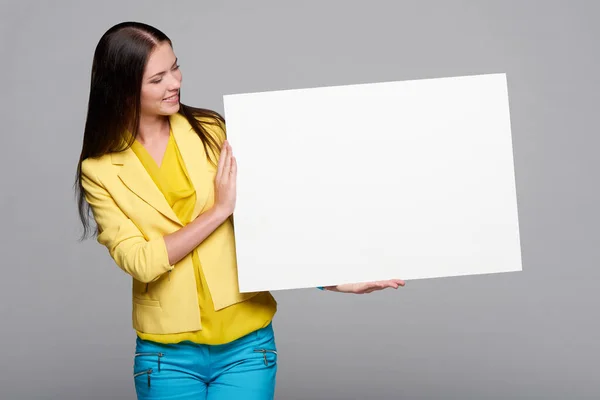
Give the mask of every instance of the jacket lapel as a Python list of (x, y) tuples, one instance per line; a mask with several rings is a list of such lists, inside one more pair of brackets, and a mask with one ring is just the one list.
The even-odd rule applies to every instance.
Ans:
[[(169, 117), (172, 131), (189, 177), (196, 192), (196, 202), (193, 212), (192, 219), (196, 218), (204, 209), (208, 202), (209, 197), (213, 195), (214, 185), (209, 168), (207, 157), (202, 141), (182, 114), (177, 113)], [(184, 226), (133, 151), (129, 148), (124, 151), (112, 154), (112, 164), (121, 166), (118, 176), (129, 189), (163, 215), (179, 225)]]
[(185, 165), (187, 172), (196, 192), (196, 203), (192, 215), (192, 219), (196, 218), (204, 209), (210, 196), (213, 195), (214, 187), (214, 183), (211, 177), (207, 156), (200, 138), (191, 126), (185, 117), (178, 113), (170, 117), (171, 128), (180, 153)]
[(124, 151), (112, 154), (112, 163), (116, 165), (122, 165), (118, 175), (124, 184), (134, 193), (166, 217), (180, 225), (183, 225), (159, 189), (145, 169), (143, 165), (132, 150), (129, 148)]

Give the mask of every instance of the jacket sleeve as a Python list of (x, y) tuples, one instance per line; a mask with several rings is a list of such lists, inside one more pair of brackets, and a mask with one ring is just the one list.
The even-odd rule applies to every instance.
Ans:
[(166, 246), (163, 237), (147, 240), (132, 220), (128, 218), (119, 207), (94, 173), (87, 160), (82, 163), (82, 182), (86, 200), (90, 206), (98, 228), (98, 234), (97, 241), (108, 249), (110, 255), (121, 269), (138, 281), (146, 283), (155, 281), (174, 268), (169, 262)]

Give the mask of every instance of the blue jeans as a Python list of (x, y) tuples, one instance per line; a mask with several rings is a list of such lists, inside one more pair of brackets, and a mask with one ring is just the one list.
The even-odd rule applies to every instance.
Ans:
[(272, 324), (267, 326), (230, 343), (219, 345), (204, 345), (192, 343), (188, 341), (175, 344), (162, 344), (137, 338), (133, 376), (138, 400), (162, 399), (167, 400), (219, 400), (224, 399), (269, 400), (274, 398), (277, 364), (277, 353)]

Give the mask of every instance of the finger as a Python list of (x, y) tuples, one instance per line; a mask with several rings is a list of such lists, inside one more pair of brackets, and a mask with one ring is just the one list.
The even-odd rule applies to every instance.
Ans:
[(360, 293), (370, 293), (377, 290), (380, 290), (380, 286), (379, 283), (375, 282), (370, 282), (372, 283), (365, 284), (364, 286), (360, 287)]
[(381, 282), (377, 287), (375, 290), (383, 290), (387, 288), (397, 288), (397, 287), (394, 283), (390, 282)]
[(381, 290), (385, 289), (389, 287), (395, 288), (397, 287), (394, 282), (390, 281), (378, 281), (376, 285), (376, 290)]
[(232, 154), (231, 159), (229, 173), (228, 185), (229, 184), (231, 186), (235, 185), (236, 175), (236, 171), (235, 167), (236, 165), (235, 158)]
[(236, 160), (232, 150), (230, 146), (230, 167), (229, 172), (230, 176), (230, 180), (235, 180), (237, 170), (236, 167)]
[(400, 286), (402, 286), (404, 285), (404, 281), (396, 279), (391, 279), (393, 280), (384, 281), (386, 287), (392, 287), (396, 289)]
[(237, 159), (232, 155), (231, 175), (234, 180), (237, 176)]
[(225, 141), (222, 146), (219, 158), (216, 177), (216, 182), (220, 181), (221, 177), (222, 177), (225, 160), (227, 152), (227, 141)]
[(388, 285), (386, 286), (396, 289), (399, 287), (399, 283), (395, 280), (390, 280), (389, 282), (388, 280)]
[(227, 151), (225, 157), (223, 168), (222, 177), (222, 181), (225, 185), (229, 182), (230, 177), (231, 165), (231, 161), (232, 153), (231, 148), (229, 144), (227, 144)]

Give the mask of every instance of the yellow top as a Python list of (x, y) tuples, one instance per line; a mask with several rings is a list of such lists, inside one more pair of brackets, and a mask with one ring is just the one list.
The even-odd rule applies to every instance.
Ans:
[[(200, 306), (196, 281), (196, 271), (191, 252), (174, 265), (170, 261), (163, 237), (185, 227), (133, 150), (129, 147), (122, 151), (113, 152), (97, 157), (87, 157), (81, 164), (81, 183), (97, 228), (96, 241), (105, 248), (117, 267), (131, 277), (131, 317), (134, 330), (154, 334), (169, 334), (198, 331), (202, 329)], [(214, 230), (196, 249), (215, 310), (219, 311), (257, 296), (260, 292), (240, 292), (234, 226), (231, 217)], [(179, 112), (168, 117), (174, 141), (196, 193), (196, 202), (190, 219), (194, 220), (203, 212), (215, 207), (215, 180), (217, 169), (213, 162), (220, 155), (204, 148), (203, 142), (186, 117)], [(226, 138), (225, 125), (221, 123), (213, 124), (211, 119), (204, 120), (197, 119), (220, 146)]]
[[(230, 342), (247, 334), (268, 325), (271, 321), (277, 309), (276, 301), (269, 292), (263, 292), (245, 301), (235, 304), (215, 312), (213, 301), (201, 266), (197, 247), (192, 253), (200, 310), (202, 329), (197, 331), (171, 334), (150, 334), (137, 331), (138, 336), (143, 339), (163, 343), (175, 343), (186, 340), (201, 344), (221, 344)], [(162, 162), (159, 167), (152, 157), (138, 141), (134, 142), (132, 149), (183, 224), (187, 225), (190, 221), (196, 201), (196, 192), (189, 177), (184, 163), (176, 143), (171, 132)], [(206, 182), (208, 186), (215, 182)]]

